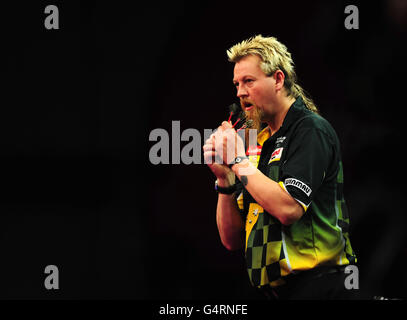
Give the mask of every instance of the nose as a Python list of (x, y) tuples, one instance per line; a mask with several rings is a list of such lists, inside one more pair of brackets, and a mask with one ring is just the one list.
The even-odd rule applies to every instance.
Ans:
[(237, 96), (238, 98), (247, 97), (248, 94), (246, 89), (243, 85), (239, 85), (237, 91)]

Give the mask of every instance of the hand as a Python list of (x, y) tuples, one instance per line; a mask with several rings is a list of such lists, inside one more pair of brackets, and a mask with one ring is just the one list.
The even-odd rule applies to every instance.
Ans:
[(228, 165), (233, 163), (237, 156), (245, 156), (245, 150), (244, 143), (242, 139), (235, 130), (229, 122), (224, 121), (215, 133), (215, 149), (219, 155), (223, 163)]
[(205, 163), (206, 163), (218, 179), (219, 186), (226, 187), (234, 183), (235, 176), (233, 172), (227, 164), (232, 163), (237, 156), (244, 156), (245, 152), (243, 140), (237, 135), (236, 131), (232, 128), (231, 124), (225, 121), (218, 127), (217, 131), (210, 136), (205, 142), (205, 145), (203, 146)]
[[(215, 134), (213, 134), (205, 141), (205, 145), (203, 146), (204, 154), (204, 161), (212, 171), (217, 178), (219, 183), (224, 180), (226, 180), (229, 175), (234, 175), (232, 170), (226, 165), (221, 162), (223, 162), (219, 156), (215, 149)], [(222, 185), (225, 183), (221, 183), (223, 184), (219, 186), (223, 186), (227, 187), (227, 185)]]

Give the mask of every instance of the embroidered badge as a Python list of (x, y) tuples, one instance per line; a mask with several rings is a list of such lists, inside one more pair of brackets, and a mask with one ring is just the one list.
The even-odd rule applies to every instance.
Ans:
[(277, 148), (272, 154), (270, 160), (269, 159), (269, 164), (273, 162), (274, 161), (278, 161), (282, 158), (281, 157), (283, 150), (283, 148)]

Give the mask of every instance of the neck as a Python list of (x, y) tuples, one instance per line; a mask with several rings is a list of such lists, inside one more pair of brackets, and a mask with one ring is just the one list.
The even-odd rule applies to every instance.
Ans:
[(288, 111), (290, 107), (295, 101), (296, 99), (290, 96), (286, 97), (285, 96), (277, 106), (276, 110), (276, 112), (273, 116), (269, 121), (267, 121), (268, 126), (270, 129), (271, 135), (272, 135), (278, 131), (282, 125)]

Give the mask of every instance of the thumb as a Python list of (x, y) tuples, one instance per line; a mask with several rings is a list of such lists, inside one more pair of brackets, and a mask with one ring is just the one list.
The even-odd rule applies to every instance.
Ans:
[(226, 130), (227, 129), (231, 129), (232, 127), (232, 126), (229, 122), (225, 121), (223, 121), (221, 127), (222, 125), (222, 129)]

